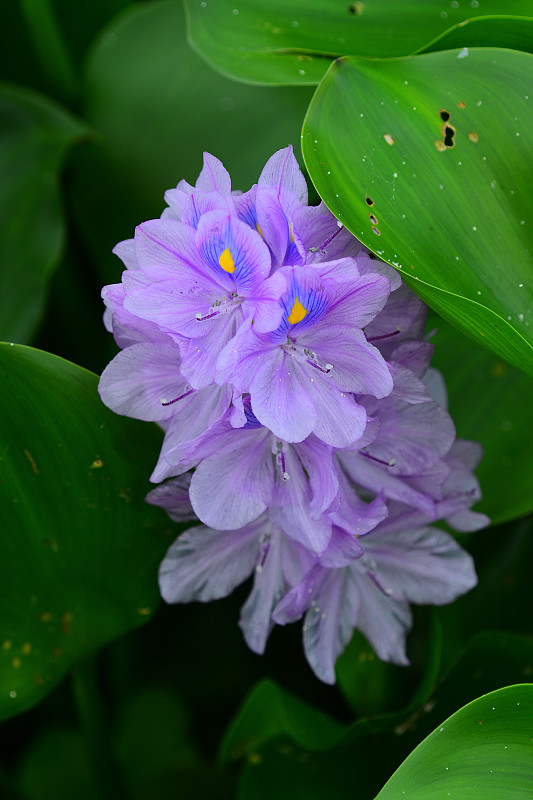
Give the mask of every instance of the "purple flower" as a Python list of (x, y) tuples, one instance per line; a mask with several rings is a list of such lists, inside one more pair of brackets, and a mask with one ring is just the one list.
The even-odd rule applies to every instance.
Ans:
[(331, 533), (331, 523), (324, 513), (334, 502), (338, 491), (337, 473), (334, 467), (331, 448), (313, 436), (300, 443), (291, 444), (281, 440), (256, 420), (248, 399), (245, 403), (246, 423), (242, 428), (232, 428), (228, 414), (194, 443), (185, 457), (181, 447), (168, 449), (163, 448), (162, 456), (172, 474), (196, 467), (190, 486), (190, 497), (193, 509), (202, 522), (218, 530), (238, 529), (252, 522), (267, 510), (272, 521), (291, 538), (307, 547), (311, 553), (321, 553), (327, 546)]
[(449, 535), (435, 528), (404, 529), (400, 530), (390, 533), (380, 532), (379, 528), (364, 538), (364, 555), (347, 566), (331, 567), (315, 564), (302, 581), (287, 594), (274, 609), (273, 618), (279, 625), (299, 619), (304, 613), (303, 637), (306, 656), (315, 673), (326, 683), (335, 683), (334, 663), (348, 643), (356, 627), (367, 637), (380, 659), (398, 664), (409, 664), (405, 652), (405, 637), (411, 626), (410, 603), (439, 605), (448, 603), (475, 586), (477, 581), (472, 559)]
[(299, 582), (313, 563), (313, 557), (308, 551), (276, 529), (265, 514), (248, 525), (236, 531), (217, 531), (202, 525), (185, 531), (170, 548), (160, 567), (159, 577), (162, 596), (168, 603), (198, 601), (205, 602), (226, 596), (254, 572), (253, 588), (242, 610), (240, 624), (248, 644), (256, 653), (262, 653), (273, 624), (272, 611), (291, 586)]
[(353, 395), (361, 392), (383, 397), (391, 392), (393, 384), (389, 368), (377, 349), (367, 341), (361, 329), (383, 308), (389, 294), (389, 282), (377, 273), (359, 277), (355, 259), (311, 267), (282, 267), (275, 275), (286, 280), (286, 289), (278, 301), (283, 315), (277, 328), (267, 333), (258, 333), (255, 325), (243, 326), (221, 355), (218, 376), (222, 383), (230, 379), (239, 391), (250, 392), (254, 413), (260, 422), (286, 441), (301, 441), (313, 432), (330, 445), (340, 447), (351, 445), (363, 436), (368, 417)]
[(309, 663), (322, 680), (333, 683), (335, 660), (358, 627), (383, 659), (406, 664), (405, 638), (411, 623), (409, 603), (447, 603), (476, 584), (471, 559), (448, 534), (427, 526), (440, 518), (457, 530), (474, 531), (489, 521), (470, 507), (481, 497), (473, 472), (481, 453), (474, 443), (456, 440), (442, 377), (429, 367), (434, 346), (424, 336), (426, 308), (390, 266), (374, 260), (324, 206), (308, 207), (306, 183), (289, 146), (270, 158), (255, 185), (243, 195), (232, 191), (230, 176), (217, 158), (205, 153), (203, 168), (194, 187), (183, 181), (165, 195), (168, 205), (160, 218), (142, 224), (114, 250), (126, 266), (121, 282), (104, 288), (105, 322), (121, 350), (103, 372), (99, 387), (102, 400), (117, 413), (159, 423), (166, 433), (147, 501), (160, 506), (178, 523), (198, 517), (203, 524), (185, 531), (171, 547), (160, 568), (161, 592), (168, 602), (206, 601), (224, 596), (253, 574), (253, 588), (242, 610), (240, 626), (251, 649), (262, 653), (272, 627), (304, 617), (304, 646)]

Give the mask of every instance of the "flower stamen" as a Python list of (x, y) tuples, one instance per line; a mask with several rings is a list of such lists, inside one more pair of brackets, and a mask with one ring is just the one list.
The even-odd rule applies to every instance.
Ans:
[(188, 396), (197, 390), (191, 388), (181, 395), (171, 401), (167, 401), (164, 397), (160, 401), (162, 406), (169, 406), (174, 404)]

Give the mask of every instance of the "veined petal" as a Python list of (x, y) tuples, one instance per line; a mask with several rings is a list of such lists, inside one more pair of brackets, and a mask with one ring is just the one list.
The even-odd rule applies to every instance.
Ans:
[(243, 302), (243, 310), (248, 306), (253, 306), (253, 330), (257, 333), (263, 333), (272, 331), (279, 327), (283, 314), (283, 308), (280, 302), (280, 298), (286, 290), (286, 281), (284, 275), (277, 271), (260, 285), (248, 303)]
[(442, 407), (433, 401), (413, 405), (387, 397), (378, 404), (376, 414), (381, 420), (380, 433), (367, 449), (370, 455), (386, 463), (391, 463), (391, 473), (406, 475), (419, 474), (431, 467), (450, 450), (455, 438), (455, 428), (450, 417)]
[(306, 182), (294, 155), (293, 148), (289, 146), (276, 152), (267, 162), (261, 173), (258, 183), (258, 187), (270, 187), (276, 191), (282, 202), (286, 214), (290, 215), (295, 208), (307, 204), (308, 195)]
[(367, 414), (365, 409), (357, 403), (353, 395), (340, 390), (324, 376), (318, 374), (316, 378), (311, 378), (313, 390), (312, 398), (315, 407), (316, 421), (313, 431), (317, 437), (333, 447), (345, 448), (354, 445), (364, 435), (367, 419)]
[(271, 498), (274, 486), (273, 470), (267, 433), (260, 430), (235, 429), (234, 445), (223, 450), (203, 460), (196, 469), (191, 480), (190, 499), (195, 512), (204, 523), (219, 530), (233, 530), (243, 527), (261, 515)]
[(190, 400), (191, 388), (180, 372), (181, 362), (178, 345), (146, 342), (132, 345), (119, 353), (103, 371), (99, 384), (99, 393), (104, 403), (116, 413), (148, 421), (157, 421), (166, 419), (174, 415), (178, 410), (175, 405), (163, 405), (183, 395), (182, 405)]
[(216, 280), (229, 291), (244, 297), (251, 295), (258, 286), (269, 274), (271, 267), (270, 253), (261, 236), (238, 218), (222, 211), (214, 211), (204, 214), (199, 222), (196, 237), (196, 243), (206, 269)]
[(381, 493), (388, 499), (395, 500), (415, 507), (425, 513), (431, 521), (436, 519), (436, 506), (434, 500), (422, 492), (412, 488), (402, 477), (393, 475), (382, 465), (356, 452), (340, 451), (335, 455), (347, 475), (354, 483), (375, 494)]
[(192, 520), (196, 518), (189, 499), (189, 491), (191, 475), (185, 474), (170, 480), (157, 486), (149, 492), (145, 499), (148, 503), (164, 508), (171, 520), (181, 523)]
[(181, 222), (194, 228), (197, 228), (200, 219), (203, 214), (216, 210), (220, 210), (226, 213), (231, 213), (233, 209), (232, 203), (230, 198), (215, 191), (209, 192), (196, 191), (189, 196), (181, 214)]
[(409, 664), (405, 650), (405, 644), (406, 636), (412, 625), (412, 616), (409, 606), (406, 602), (396, 601), (379, 587), (366, 570), (364, 559), (360, 559), (347, 569), (350, 574), (353, 592), (355, 586), (361, 599), (357, 617), (356, 626), (366, 637), (378, 656), (385, 661), (404, 666)]
[[(189, 381), (193, 387), (198, 389), (206, 387), (214, 382), (217, 369), (217, 361), (221, 352), (234, 336), (239, 323), (242, 319), (242, 313), (238, 307), (233, 313), (222, 313), (212, 320), (210, 325), (206, 327), (206, 334), (180, 343), (181, 354), (183, 359), (182, 368), (182, 373)], [(200, 320), (199, 325), (203, 324)]]
[(134, 270), (140, 268), (136, 256), (134, 239), (129, 239), (120, 242), (113, 248), (112, 252), (122, 260), (127, 269)]
[(329, 316), (306, 334), (299, 342), (310, 348), (325, 361), (332, 364), (331, 380), (338, 388), (347, 392), (369, 394), (377, 398), (387, 397), (393, 389), (393, 380), (390, 369), (378, 349), (367, 341), (362, 331), (355, 329), (347, 333), (336, 327), (329, 328), (327, 324)]
[[(384, 307), (390, 295), (390, 284), (386, 277), (374, 273), (348, 280), (331, 280), (329, 294), (330, 300), (327, 319), (328, 325), (343, 325), (350, 329), (355, 328), (362, 328), (369, 324)], [(314, 268), (319, 274), (324, 272), (324, 280), (326, 280), (327, 264)]]
[(329, 508), (338, 493), (339, 487), (337, 472), (334, 465), (332, 448), (312, 434), (306, 439), (293, 447), (308, 477), (309, 485), (312, 494), (309, 509), (311, 515), (316, 519)]
[(202, 525), (187, 530), (171, 545), (160, 567), (159, 574), (159, 583), (162, 596), (167, 603), (198, 601), (205, 602), (220, 598), (229, 594), (252, 573), (260, 555), (259, 540), (262, 529), (262, 524), (255, 523), (240, 530), (234, 531), (217, 531)]
[(306, 438), (313, 430), (318, 422), (315, 406), (307, 391), (308, 378), (303, 367), (279, 348), (275, 348), (258, 366), (253, 381), (249, 389), (252, 399), (252, 406), (257, 419), (277, 436), (287, 442), (299, 442)]
[(393, 534), (376, 536), (375, 541), (371, 532), (364, 540), (365, 551), (371, 560), (373, 557), (376, 563), (375, 570), (380, 582), (394, 600), (424, 604), (442, 605), (450, 602), (471, 589), (478, 583), (472, 559), (457, 543), (450, 535), (434, 527), (426, 527), (413, 530), (406, 530)]
[(191, 468), (192, 464), (180, 465), (181, 461), (198, 441), (212, 429), (226, 413), (231, 402), (232, 394), (231, 387), (227, 385), (223, 386), (212, 385), (193, 394), (187, 404), (180, 407), (180, 401), (177, 405), (174, 416), (169, 421), (158, 462), (150, 478), (151, 482), (159, 482), (167, 478), (181, 474)]
[(203, 158), (203, 167), (196, 182), (196, 189), (208, 192), (216, 191), (223, 195), (229, 195), (231, 192), (231, 179), (229, 174), (219, 159), (204, 151)]
[(331, 569), (328, 573), (314, 604), (309, 609), (304, 619), (303, 630), (303, 640), (306, 657), (315, 674), (323, 681), (329, 684), (335, 684), (335, 661), (344, 650), (351, 638), (357, 621), (361, 603), (356, 584), (352, 581), (350, 571)]
[[(215, 325), (222, 314), (210, 316), (214, 303), (225, 303), (224, 296), (216, 294), (225, 291), (204, 277), (184, 269), (181, 277), (169, 276), (167, 268), (154, 267), (132, 272), (124, 272), (123, 281), (126, 294), (124, 305), (125, 309), (134, 315), (150, 321), (159, 326), (163, 331), (188, 337), (204, 336), (211, 327)], [(206, 319), (198, 319), (197, 314)]]
[(311, 490), (309, 482), (293, 447), (286, 447), (284, 452), (285, 468), (285, 479), (278, 473), (272, 497), (270, 501), (268, 513), (273, 523), (289, 537), (305, 547), (313, 554), (320, 555), (325, 551), (331, 537), (332, 527), (328, 517), (323, 515), (312, 517), (310, 511)]
[(171, 341), (170, 336), (160, 329), (156, 324), (133, 314), (124, 307), (125, 297), (124, 287), (122, 283), (105, 286), (101, 293), (106, 307), (104, 318), (107, 330), (113, 333), (116, 342), (120, 348), (124, 349), (134, 344), (147, 341), (165, 343)]
[(201, 261), (195, 242), (195, 230), (189, 226), (173, 220), (159, 219), (145, 222), (137, 227), (135, 233), (135, 254), (140, 268), (160, 267), (169, 269), (177, 278), (181, 278), (183, 269), (187, 267), (196, 271), (202, 276), (203, 270)]

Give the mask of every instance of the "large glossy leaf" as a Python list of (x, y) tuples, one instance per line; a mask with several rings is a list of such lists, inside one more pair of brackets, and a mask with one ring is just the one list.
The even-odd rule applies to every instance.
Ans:
[(533, 55), (513, 51), (483, 48), (435, 53), (402, 59), (378, 60), (347, 58), (336, 61), (315, 94), (305, 122), (302, 144), (306, 163), (317, 190), (337, 217), (373, 251), (398, 268), (418, 293), (444, 317), (518, 367), (533, 375), (533, 346), (532, 303), (533, 299), (531, 159), (528, 131), (533, 123), (533, 96), (530, 92)]
[(405, 795), (412, 800), (444, 800), (451, 796), (467, 797), (471, 800), (509, 800), (529, 800), (532, 796), (532, 751), (531, 732), (533, 728), (533, 684), (508, 687), (495, 691), (472, 702), (444, 722), (409, 756), (378, 795), (379, 800), (395, 800)]
[[(389, 58), (411, 54), (437, 39), (451, 28), (453, 37), (471, 36), (470, 46), (481, 45), (513, 46), (522, 49), (529, 49), (527, 30), (521, 22), (502, 16), (494, 17), (479, 27), (472, 25), (464, 33), (457, 26), (482, 15), (523, 15), (531, 17), (531, 3), (527, 0), (508, 0), (504, 5), (498, 0), (486, 0), (482, 2), (445, 4), (439, 0), (375, 0), (371, 2), (349, 2), (345, 0), (308, 0), (304, 3), (293, 0), (250, 0), (240, 3), (235, 0), (186, 0), (190, 38), (193, 45), (210, 63), (222, 72), (243, 81), (261, 83), (317, 84), (322, 78), (332, 59), (342, 55), (357, 55)], [(433, 46), (440, 50), (459, 45), (449, 44), (447, 40)], [(498, 41), (500, 27), (502, 39)]]
[(531, 489), (531, 477), (533, 473), (533, 451), (531, 447), (531, 410), (533, 406), (533, 379), (500, 359), (488, 350), (467, 339), (456, 329), (432, 313), (428, 321), (428, 329), (436, 331), (430, 340), (436, 344), (432, 364), (441, 370), (445, 378), (449, 396), (449, 409), (456, 426), (458, 436), (480, 442), (484, 450), (483, 460), (476, 471), (483, 493), (483, 498), (477, 509), (489, 515), (494, 524), (525, 515), (533, 510), (533, 493)]
[(48, 280), (60, 257), (64, 241), (64, 223), (59, 194), (59, 172), (68, 147), (75, 141), (87, 133), (87, 128), (58, 106), (38, 94), (15, 87), (0, 85), (0, 172), (3, 178), (0, 187), (0, 227), (2, 234), (0, 241), (0, 338), (20, 342), (28, 342), (42, 314)]
[(157, 456), (161, 438), (158, 428), (117, 416), (103, 406), (96, 391), (97, 377), (53, 355), (25, 347), (2, 344), (0, 348), (1, 409), (0, 414), (0, 504), (2, 508), (0, 588), (0, 718), (5, 718), (32, 706), (52, 688), (75, 661), (117, 636), (149, 619), (158, 601), (157, 564), (174, 534), (161, 511), (144, 503), (148, 473)]
[[(474, 17), (459, 23), (450, 28), (431, 42), (416, 51), (417, 53), (432, 52), (465, 47), (494, 47), (533, 52), (533, 17), (515, 16), (494, 16)], [(527, 10), (531, 12), (531, 7)]]
[[(227, 755), (248, 757), (241, 776), (240, 800), (262, 800), (274, 795), (282, 800), (298, 797), (320, 800), (326, 796), (334, 800), (344, 800), (354, 796), (355, 786), (357, 800), (372, 800), (392, 773), (421, 741), (448, 716), (480, 695), (511, 683), (526, 680), (531, 673), (533, 642), (523, 637), (493, 633), (477, 636), (434, 694), (428, 693), (416, 708), (409, 707), (402, 712), (358, 720), (350, 726), (345, 726), (345, 736), (336, 743), (323, 737), (320, 750), (320, 720), (312, 718), (307, 710), (305, 735), (296, 735), (293, 726), (286, 723), (271, 728), (270, 706), (263, 702), (267, 697), (264, 684), (250, 695), (229, 731), (226, 743), (232, 746)], [(277, 705), (295, 701), (278, 687), (273, 687), (279, 695), (269, 699)], [(313, 735), (315, 747), (309, 747), (308, 743)], [(471, 797), (465, 793), (456, 797)], [(399, 800), (404, 796), (399, 792), (397, 796)]]
[[(80, 162), (74, 199), (89, 247), (95, 248), (100, 262), (105, 254), (110, 264), (110, 278), (118, 275), (121, 263), (109, 253), (117, 240), (131, 236), (135, 225), (148, 218), (159, 216), (164, 206), (163, 193), (183, 178), (194, 183), (202, 167), (202, 151), (209, 151), (223, 161), (231, 175), (233, 188), (246, 190), (258, 179), (261, 169), (273, 152), (299, 140), (302, 119), (311, 97), (311, 90), (290, 88), (268, 89), (258, 96), (256, 88), (239, 85), (214, 73), (191, 49), (186, 41), (183, 14), (180, 1), (169, 0), (138, 6), (115, 20), (95, 45), (86, 70), (86, 112), (91, 123), (102, 135), (101, 144), (84, 163)], [(106, 191), (102, 192), (102, 181), (106, 182)]]

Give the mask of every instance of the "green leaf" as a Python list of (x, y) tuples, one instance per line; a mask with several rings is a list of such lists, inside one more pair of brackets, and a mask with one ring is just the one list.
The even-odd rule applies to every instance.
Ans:
[(64, 242), (64, 223), (59, 194), (59, 174), (67, 150), (72, 143), (88, 133), (88, 129), (58, 106), (38, 94), (20, 88), (0, 85), (0, 171), (2, 175), (0, 190), (0, 227), (2, 234), (0, 241), (0, 339), (28, 342), (42, 314), (48, 281), (60, 258)]
[[(186, 42), (181, 2), (166, 0), (136, 7), (115, 20), (97, 43), (87, 64), (86, 77), (87, 117), (103, 138), (93, 149), (92, 158), (79, 165), (73, 201), (89, 247), (96, 248), (98, 260), (105, 263), (109, 277), (117, 279), (121, 263), (109, 252), (119, 239), (131, 236), (135, 225), (146, 219), (159, 216), (164, 208), (163, 192), (183, 178), (194, 183), (202, 167), (202, 151), (208, 151), (221, 159), (230, 173), (233, 188), (246, 190), (257, 180), (264, 164), (275, 151), (299, 140), (302, 120), (311, 97), (311, 90), (293, 88), (267, 89), (259, 97), (255, 88), (240, 85), (214, 74), (191, 49)], [(102, 180), (106, 180), (106, 192), (102, 194)], [(143, 135), (131, 135), (141, 127)]]
[[(240, 800), (262, 800), (274, 795), (281, 800), (297, 798), (344, 800), (352, 799), (355, 785), (358, 800), (369, 800), (375, 796), (385, 781), (417, 745), (445, 718), (480, 694), (513, 682), (521, 681), (532, 673), (533, 640), (522, 637), (494, 632), (476, 637), (435, 692), (422, 698), (417, 708), (409, 707), (401, 712), (358, 720), (350, 726), (345, 726), (345, 736), (322, 750), (308, 748), (302, 740), (293, 735), (288, 727), (268, 730), (261, 720), (260, 707), (252, 708), (253, 694), (247, 700), (250, 723), (255, 718), (255, 728), (247, 730), (247, 736), (241, 739), (240, 755), (247, 757), (241, 775)], [(456, 797), (471, 797), (466, 793)], [(404, 796), (398, 792), (398, 800)]]
[(428, 320), (428, 330), (437, 329), (431, 340), (436, 345), (432, 365), (441, 370), (444, 376), (449, 396), (449, 409), (459, 437), (481, 442), (485, 454), (476, 472), (483, 492), (483, 499), (476, 508), (489, 516), (493, 524), (523, 516), (533, 510), (533, 494), (531, 490), (531, 476), (533, 472), (533, 452), (530, 441), (531, 411), (533, 404), (533, 379), (501, 360), (489, 351), (468, 340), (456, 329), (432, 313)]
[(0, 502), (2, 509), (0, 587), (0, 718), (10, 717), (36, 704), (61, 678), (71, 665), (117, 636), (149, 619), (158, 602), (157, 565), (175, 534), (162, 511), (144, 503), (148, 471), (156, 459), (161, 439), (158, 427), (117, 416), (103, 406), (96, 391), (98, 377), (55, 356), (29, 348), (2, 344), (0, 350), (1, 401)]
[(474, 17), (457, 24), (417, 51), (419, 53), (432, 52), (465, 47), (494, 47), (533, 52), (533, 18), (520, 16), (484, 16), (479, 18)]
[[(302, 144), (307, 168), (318, 191), (335, 215), (371, 250), (398, 268), (411, 286), (445, 318), (519, 368), (533, 375), (533, 348), (532, 303), (533, 299), (532, 240), (533, 198), (530, 188), (528, 131), (533, 124), (533, 96), (530, 92), (533, 55), (498, 49), (464, 49), (399, 59), (379, 60), (348, 58), (336, 61), (315, 94), (305, 121)], [(451, 125), (456, 132), (451, 147), (445, 147), (443, 129)]]
[(220, 757), (222, 762), (240, 758), (247, 753), (252, 752), (264, 742), (282, 735), (288, 736), (299, 745), (310, 750), (328, 749), (339, 741), (346, 732), (346, 727), (325, 714), (313, 708), (282, 689), (271, 681), (265, 680), (258, 684), (245, 700), (241, 709), (227, 730), (221, 745)]
[(412, 694), (413, 670), (407, 670), (403, 667), (382, 661), (375, 654), (371, 646), (359, 631), (355, 630), (350, 642), (336, 662), (335, 670), (339, 688), (357, 716), (367, 717), (399, 711), (405, 715), (408, 709), (417, 709), (425, 700), (437, 681), (441, 667), (442, 629), (436, 614), (431, 612), (429, 629), (421, 630), (417, 627), (418, 637), (425, 645), (423, 674), (415, 694), (405, 708), (406, 698)]
[(414, 800), (444, 800), (451, 796), (466, 797), (470, 800), (507, 799), (512, 796), (513, 800), (530, 799), (532, 795), (531, 779), (532, 775), (533, 684), (506, 687), (479, 698), (460, 710), (447, 720), (419, 745), (391, 778), (377, 797), (381, 800), (395, 800), (404, 796)]
[[(186, 0), (190, 40), (193, 46), (218, 70), (239, 80), (263, 84), (316, 84), (321, 80), (332, 60), (342, 55), (354, 55), (390, 58), (407, 55), (422, 49), (430, 42), (440, 50), (463, 45), (463, 36), (473, 38), (464, 44), (479, 45), (514, 46), (524, 50), (530, 48), (527, 32), (521, 22), (506, 15), (522, 15), (532, 17), (530, 0), (508, 0), (505, 5), (506, 16), (494, 17), (479, 27), (473, 25), (462, 31), (458, 27), (481, 15), (501, 15), (502, 7), (500, 0), (484, 0), (476, 5), (443, 6), (442, 0), (399, 0), (393, 4), (388, 0), (373, 0), (369, 2), (350, 2), (346, 0), (307, 0), (306, 4), (293, 0), (250, 0), (240, 4), (234, 0), (218, 0), (212, 3), (201, 0)], [(450, 45), (445, 37), (441, 45), (439, 40), (451, 26), (450, 40), (459, 43)]]

